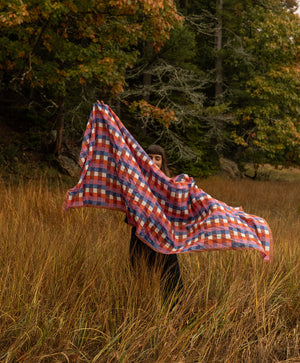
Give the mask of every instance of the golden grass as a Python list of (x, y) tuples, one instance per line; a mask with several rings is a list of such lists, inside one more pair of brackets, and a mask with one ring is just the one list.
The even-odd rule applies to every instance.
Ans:
[(162, 303), (157, 278), (145, 274), (136, 280), (130, 269), (128, 254), (130, 227), (125, 224), (123, 213), (97, 209), (70, 210), (62, 216), (61, 209), (65, 188), (60, 185), (48, 186), (45, 179), (38, 182), (22, 182), (17, 186), (5, 186), (2, 182), (0, 220), (0, 361), (7, 362), (249, 362), (300, 362), (299, 326), (300, 308), (300, 217), (297, 211), (300, 204), (300, 183), (257, 182), (246, 180), (234, 181), (212, 178), (198, 181), (198, 185), (215, 197), (233, 206), (242, 205), (246, 211), (267, 218), (274, 234), (274, 260), (272, 264), (265, 264), (257, 251), (204, 252), (179, 256), (185, 287), (184, 294), (174, 308)]

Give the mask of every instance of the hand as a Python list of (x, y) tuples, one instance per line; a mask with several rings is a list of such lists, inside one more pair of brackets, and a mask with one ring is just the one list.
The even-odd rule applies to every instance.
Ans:
[(101, 101), (97, 100), (97, 104), (98, 103), (102, 105), (104, 105), (104, 103), (101, 99)]

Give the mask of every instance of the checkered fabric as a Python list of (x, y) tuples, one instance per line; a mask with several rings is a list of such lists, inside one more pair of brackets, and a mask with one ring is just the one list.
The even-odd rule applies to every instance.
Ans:
[(77, 185), (68, 191), (63, 210), (86, 206), (101, 207), (120, 210), (126, 212), (128, 223), (136, 227), (136, 234), (144, 242), (156, 251), (167, 254), (212, 250), (255, 249), (261, 253), (265, 261), (269, 261), (271, 257), (272, 241), (271, 232), (265, 220), (259, 217), (245, 213), (239, 208), (233, 208), (213, 198), (195, 185), (194, 179), (184, 174), (169, 179), (152, 161), (115, 114), (108, 106), (96, 103), (91, 113), (84, 136), (80, 157), (80, 162), (82, 169), (80, 179)]

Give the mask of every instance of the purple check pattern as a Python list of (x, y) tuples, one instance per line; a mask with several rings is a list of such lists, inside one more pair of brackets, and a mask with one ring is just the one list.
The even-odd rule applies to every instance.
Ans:
[(68, 191), (64, 205), (64, 210), (86, 206), (101, 207), (120, 210), (126, 213), (129, 224), (136, 226), (136, 234), (144, 242), (156, 251), (167, 254), (214, 250), (251, 249), (259, 251), (266, 262), (272, 258), (272, 236), (269, 226), (263, 218), (245, 213), (241, 208), (235, 208), (213, 198), (197, 186), (192, 178), (185, 174), (170, 178), (159, 170), (141, 147), (124, 126), (112, 110), (108, 106), (96, 103), (91, 113), (84, 136), (80, 157), (80, 163), (82, 170), (78, 184)]

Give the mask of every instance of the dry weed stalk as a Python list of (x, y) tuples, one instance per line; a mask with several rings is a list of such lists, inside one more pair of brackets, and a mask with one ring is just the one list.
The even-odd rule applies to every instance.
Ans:
[(1, 189), (0, 235), (0, 360), (4, 362), (263, 362), (299, 362), (300, 270), (300, 224), (297, 208), (300, 202), (299, 183), (280, 183), (243, 181), (225, 181), (214, 177), (197, 183), (215, 197), (235, 206), (242, 205), (246, 211), (267, 218), (274, 233), (274, 263), (265, 265), (256, 251), (237, 251), (202, 253), (179, 256), (186, 290), (173, 310), (161, 301), (157, 278), (146, 273), (136, 280), (129, 266), (128, 249), (130, 229), (124, 222), (124, 214), (100, 209), (86, 209), (72, 210), (62, 216), (61, 209), (65, 188), (59, 185), (50, 187), (43, 178), (39, 183), (21, 183), (17, 186), (8, 186)]

